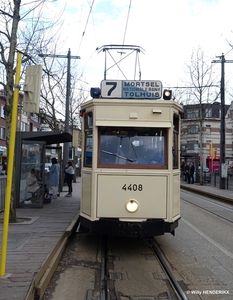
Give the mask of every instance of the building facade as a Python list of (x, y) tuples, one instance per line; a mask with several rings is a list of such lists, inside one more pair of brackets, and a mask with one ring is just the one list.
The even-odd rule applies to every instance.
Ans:
[[(221, 104), (218, 102), (211, 104), (184, 105), (184, 117), (181, 123), (181, 160), (189, 162), (194, 161), (199, 164), (200, 164), (201, 159), (204, 167), (209, 167), (211, 172), (220, 169), (220, 148), (221, 120)], [(225, 111), (225, 153), (226, 161), (230, 164), (233, 159), (233, 103), (230, 105), (225, 105), (224, 109)]]
[[(24, 112), (23, 107), (23, 93), (21, 92), (19, 93), (18, 106), (17, 127), (16, 131), (21, 132), (52, 131), (51, 127), (53, 126), (54, 122), (56, 122), (57, 128), (58, 131), (63, 132), (65, 127), (64, 121), (60, 119), (53, 120), (50, 116), (43, 112), (40, 112), (40, 114)], [(5, 102), (6, 100), (4, 90), (0, 90), (0, 167), (4, 160), (7, 160), (7, 155), (6, 151), (4, 152), (6, 148), (6, 122), (4, 112)], [(51, 158), (59, 156), (55, 148), (59, 145), (55, 144), (54, 147), (46, 148), (45, 157), (45, 163), (51, 163)], [(70, 143), (69, 152), (69, 160), (74, 159), (80, 156), (79, 150), (78, 146), (75, 146)], [(73, 133), (73, 129), (70, 125), (70, 133), (74, 134)], [(75, 148), (73, 152), (73, 147)], [(63, 144), (60, 145), (63, 147)]]

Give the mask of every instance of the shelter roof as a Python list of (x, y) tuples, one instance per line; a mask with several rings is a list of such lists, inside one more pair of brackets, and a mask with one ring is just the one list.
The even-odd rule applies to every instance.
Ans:
[(43, 141), (48, 145), (59, 143), (73, 142), (72, 141), (72, 136), (70, 133), (57, 131), (37, 131), (33, 132), (17, 132), (17, 135), (20, 136), (21, 140), (34, 141)]

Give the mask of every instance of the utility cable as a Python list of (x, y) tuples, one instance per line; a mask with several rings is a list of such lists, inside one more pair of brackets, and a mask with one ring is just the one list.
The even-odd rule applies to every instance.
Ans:
[(84, 35), (85, 35), (86, 30), (89, 20), (92, 10), (94, 3), (95, 0), (93, 0), (91, 5), (90, 8), (88, 16), (86, 22), (84, 30), (82, 34), (82, 37), (78, 48), (78, 52), (79, 54), (79, 50), (80, 50)]
[[(126, 34), (128, 26), (129, 17), (131, 6), (132, 0), (130, 0), (128, 11), (126, 22), (125, 29), (124, 33), (122, 46), (124, 46), (125, 42)], [(123, 53), (123, 52), (121, 50), (120, 55), (121, 57)], [(119, 73), (119, 68), (118, 71)], [(118, 78), (118, 75), (117, 76)]]
[(129, 17), (131, 6), (132, 0), (130, 0), (130, 4), (129, 5), (127, 18), (126, 23), (125, 30), (124, 34), (123, 41), (122, 45), (124, 45), (126, 36), (126, 33), (128, 25)]

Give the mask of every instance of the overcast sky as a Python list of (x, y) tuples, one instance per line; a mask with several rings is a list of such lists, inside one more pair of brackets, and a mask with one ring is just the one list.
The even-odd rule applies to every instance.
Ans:
[[(141, 80), (161, 80), (164, 86), (178, 86), (183, 85), (182, 80), (187, 81), (187, 69), (185, 64), (189, 64), (192, 51), (200, 47), (204, 52), (209, 62), (224, 53), (227, 59), (233, 59), (233, 53), (229, 44), (233, 42), (233, 0), (131, 0), (131, 8), (129, 12), (130, 0), (68, 0), (65, 7), (63, 31), (61, 35), (64, 42), (64, 54), (70, 47), (72, 55), (80, 55), (81, 59), (78, 64), (83, 73), (83, 80), (89, 83), (90, 87), (99, 86), (104, 77), (104, 62), (105, 56), (103, 52), (98, 53), (97, 49), (104, 45), (115, 44), (136, 45), (145, 49), (145, 53), (140, 53)], [(132, 61), (128, 60), (128, 67), (126, 71), (127, 79), (134, 80), (134, 56)], [(121, 75), (117, 69), (111, 69), (107, 75), (107, 79), (123, 79)], [(226, 64), (226, 81), (233, 76), (233, 64)], [(55, 1), (52, 5), (58, 12), (64, 5), (65, 1)], [(215, 69), (220, 73), (221, 65), (216, 63)], [(90, 14), (90, 7), (93, 2), (93, 6)], [(109, 58), (108, 63), (112, 63)], [(120, 59), (120, 53), (117, 58)]]

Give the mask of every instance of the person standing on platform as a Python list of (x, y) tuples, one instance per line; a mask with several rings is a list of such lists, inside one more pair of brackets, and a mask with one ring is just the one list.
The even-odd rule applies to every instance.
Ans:
[(193, 184), (194, 182), (194, 172), (195, 170), (193, 162), (191, 162), (190, 173), (190, 183)]
[(185, 168), (185, 181), (188, 183), (190, 183), (190, 167), (188, 163), (186, 163)]
[(59, 181), (60, 175), (60, 165), (58, 163), (56, 158), (52, 158), (52, 164), (50, 168), (50, 177), (49, 184), (53, 192), (52, 199), (56, 199), (57, 198), (58, 190)]
[(69, 161), (64, 171), (65, 172), (65, 176), (68, 187), (68, 194), (64, 197), (71, 197), (72, 195), (72, 184), (74, 176), (74, 170), (73, 165), (71, 161)]

